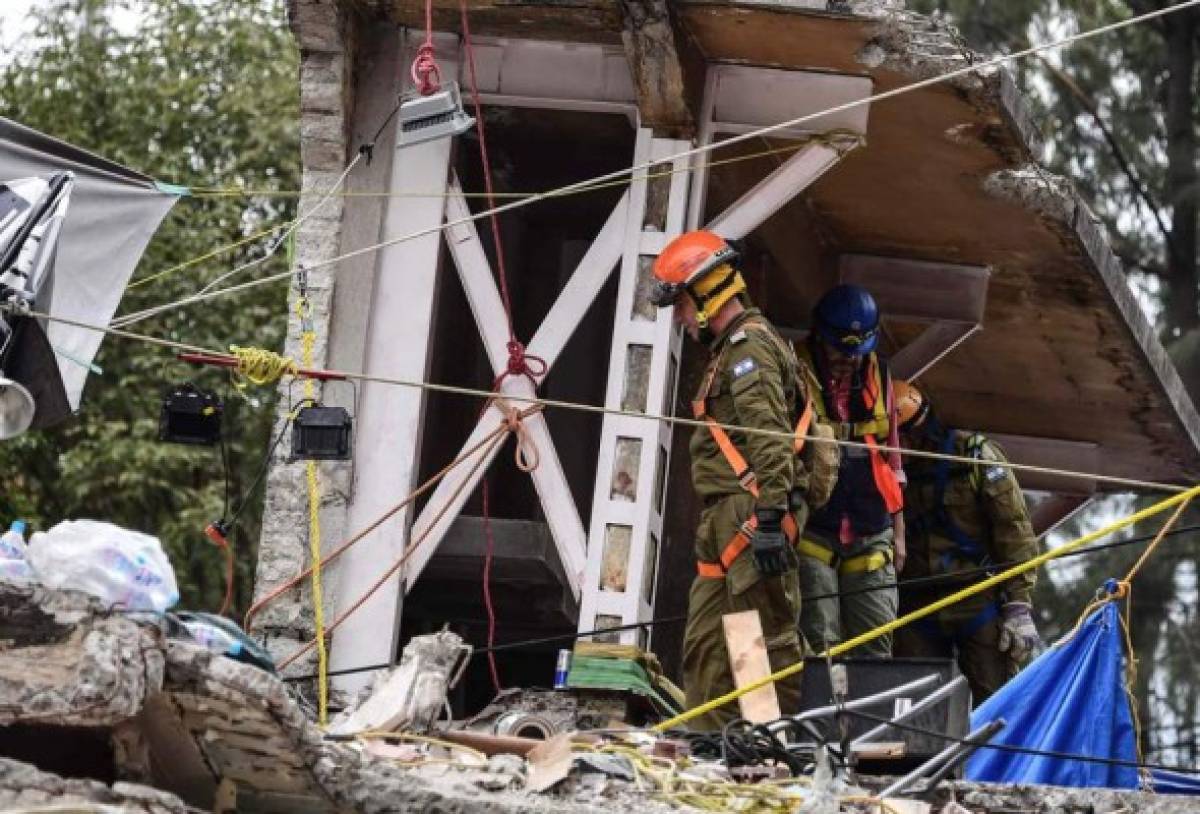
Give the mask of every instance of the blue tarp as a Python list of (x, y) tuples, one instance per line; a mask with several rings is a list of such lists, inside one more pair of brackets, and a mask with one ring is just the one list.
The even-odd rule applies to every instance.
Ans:
[[(990, 743), (1129, 761), (1137, 761), (1133, 721), (1124, 685), (1122, 637), (1116, 604), (1109, 602), (1089, 616), (1079, 631), (1067, 643), (1050, 648), (972, 713), (971, 729), (1001, 717), (1008, 723)], [(1138, 788), (1138, 770), (1134, 767), (1030, 755), (982, 747), (966, 764), (966, 776), (969, 780), (1014, 784), (1038, 784), (1080, 787)]]

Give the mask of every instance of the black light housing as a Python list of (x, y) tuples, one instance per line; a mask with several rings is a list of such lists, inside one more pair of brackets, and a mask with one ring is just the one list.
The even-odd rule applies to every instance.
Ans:
[(223, 404), (215, 392), (202, 390), (190, 383), (185, 383), (166, 393), (162, 403), (159, 426), (159, 440), (165, 442), (204, 446), (215, 446), (221, 439)]
[(347, 460), (351, 459), (353, 421), (348, 411), (342, 407), (329, 407), (318, 404), (301, 407), (293, 421), (292, 436), (292, 459), (321, 460)]

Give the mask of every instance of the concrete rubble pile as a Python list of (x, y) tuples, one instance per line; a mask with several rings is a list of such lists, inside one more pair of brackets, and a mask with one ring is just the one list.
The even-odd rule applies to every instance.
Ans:
[[(802, 811), (879, 810), (844, 798), (865, 799), (866, 789), (814, 785), (807, 779), (772, 782), (767, 793), (729, 780), (728, 770), (717, 761), (690, 761), (646, 735), (614, 741), (583, 734), (560, 734), (543, 741), (463, 731), (433, 731), (431, 738), (402, 733), (365, 737), (325, 734), (307, 717), (285, 683), (268, 673), (187, 643), (167, 639), (159, 616), (108, 612), (84, 594), (0, 583), (0, 637), (5, 651), (0, 665), (0, 810), (41, 811), (55, 810), (160, 813), (194, 811), (382, 812), (387, 811), (598, 811), (618, 806), (647, 812), (722, 807), (727, 810)], [(941, 786), (933, 811), (1113, 812), (1135, 808), (1147, 814), (1182, 812), (1191, 801), (1128, 793), (989, 787), (958, 783)]]

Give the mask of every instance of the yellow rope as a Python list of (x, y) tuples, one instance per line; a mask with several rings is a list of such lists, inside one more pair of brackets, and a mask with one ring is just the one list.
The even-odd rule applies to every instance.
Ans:
[(191, 267), (259, 239), (279, 230), (291, 226), (291, 221), (269, 227), (229, 244), (210, 251), (204, 254), (158, 272), (135, 280), (128, 285), (126, 289), (134, 289), (174, 273)]
[[(309, 511), (309, 543), (312, 566), (311, 580), (318, 662), (318, 722), (321, 727), (326, 726), (328, 710), (328, 667), (321, 574), (321, 558), (320, 493), (316, 460), (309, 459), (306, 466), (306, 475)], [(302, 294), (296, 300), (296, 310), (302, 324), (301, 343), (303, 365), (307, 367), (313, 367), (316, 336), (311, 323), (311, 305), (306, 296)], [(289, 360), (276, 354), (270, 354), (271, 359), (257, 354), (255, 359), (266, 359), (267, 370), (275, 379), (284, 372), (295, 373), (295, 365)], [(315, 380), (305, 377), (304, 382), (304, 400), (310, 402), (315, 400)]]
[(298, 369), (294, 360), (263, 348), (230, 345), (229, 352), (237, 359), (238, 365), (233, 372), (235, 384), (241, 389), (248, 383), (261, 386), (275, 382), (285, 375), (294, 375)]
[[(1195, 486), (1068, 543), (990, 577), (955, 593), (853, 638), (821, 653), (820, 657), (835, 657), (906, 625), (1010, 580), (1014, 577), (1041, 566), (1103, 537), (1174, 507), (1185, 504), (1200, 494), (1200, 486)], [(701, 704), (653, 727), (653, 731), (664, 731), (681, 725), (735, 700), (752, 691), (797, 674), (804, 668), (804, 662), (800, 661), (761, 679)]]

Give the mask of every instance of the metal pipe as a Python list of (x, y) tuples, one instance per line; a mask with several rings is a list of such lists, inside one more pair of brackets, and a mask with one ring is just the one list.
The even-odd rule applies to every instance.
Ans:
[[(815, 708), (790, 717), (790, 720), (798, 722), (828, 717), (842, 709), (847, 710), (858, 710), (885, 701), (890, 700), (910, 692), (924, 689), (932, 684), (936, 684), (939, 679), (939, 674), (931, 674), (924, 677), (873, 695), (851, 700), (840, 707), (836, 705)], [(786, 727), (787, 723), (780, 721), (768, 726), (769, 730), (776, 731)]]
[(952, 695), (967, 682), (965, 676), (960, 675), (913, 705), (901, 715), (893, 717), (889, 723), (882, 723), (856, 738), (851, 742), (851, 746), (869, 742), (881, 735), (897, 723), (904, 723)]
[(913, 783), (925, 776), (926, 772), (934, 772), (945, 764), (955, 760), (962, 755), (967, 754), (982, 746), (1006, 725), (1005, 719), (996, 719), (981, 726), (970, 733), (964, 741), (979, 741), (970, 743), (957, 741), (875, 795), (875, 799), (881, 799), (901, 793)]

